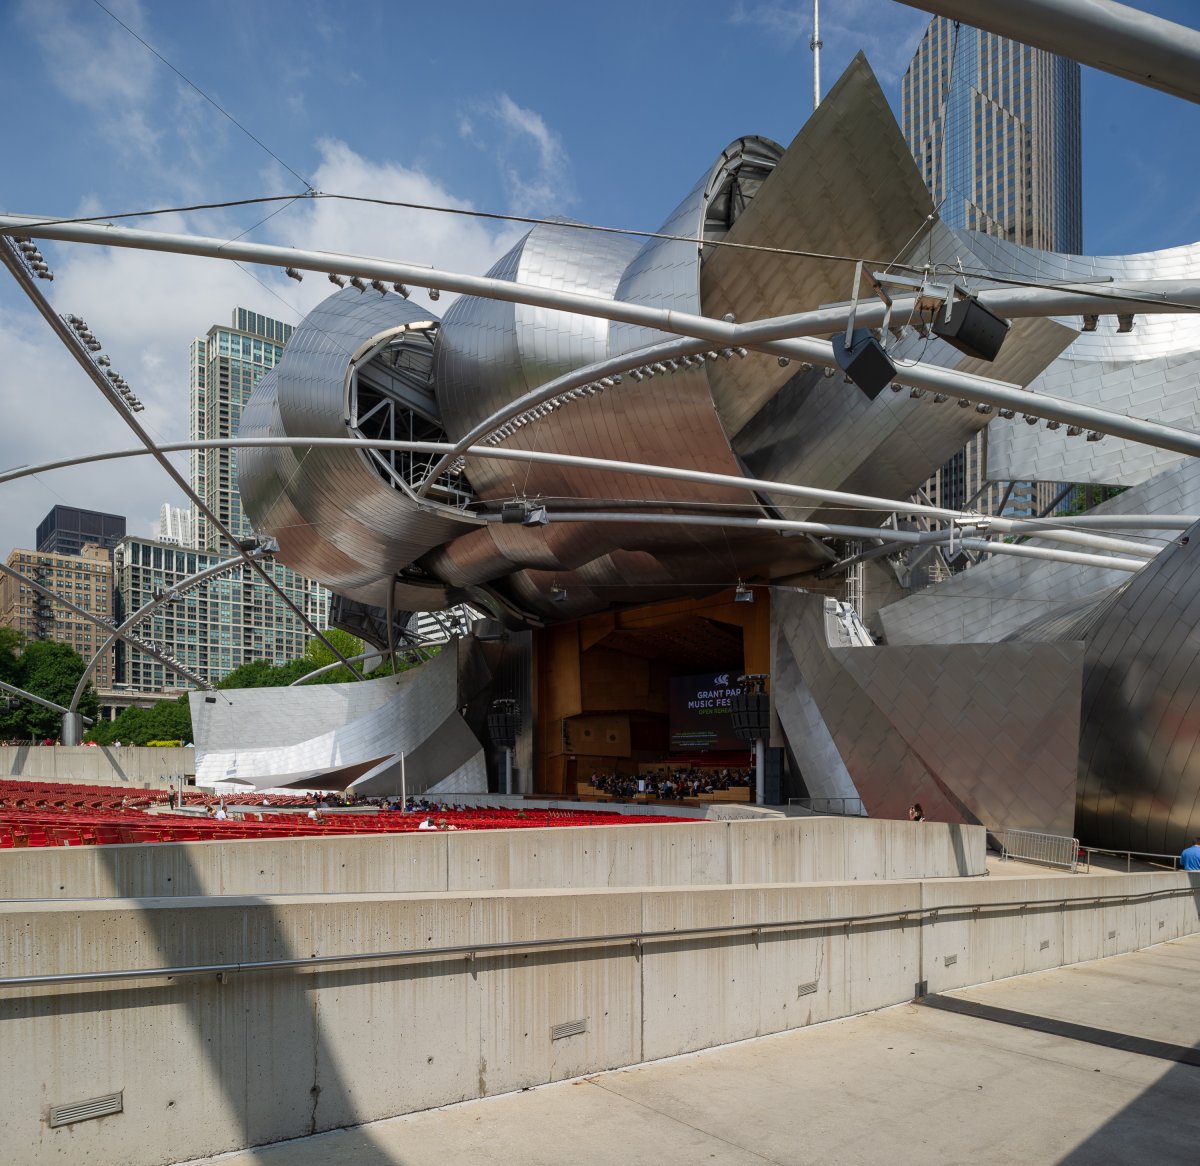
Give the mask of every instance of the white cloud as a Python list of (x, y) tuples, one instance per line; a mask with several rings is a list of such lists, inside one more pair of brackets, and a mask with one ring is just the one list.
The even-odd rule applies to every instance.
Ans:
[[(161, 135), (148, 112), (161, 66), (119, 23), (96, 7), (65, 0), (21, 0), (17, 17), (39, 48), (51, 81), (62, 94), (86, 108), (94, 121), (95, 128), (115, 148), (146, 161), (157, 159)], [(145, 21), (139, 0), (112, 0), (110, 8), (127, 25), (143, 36)]]
[[(481, 220), (435, 212), (322, 198), (301, 201), (270, 222), (272, 238), (303, 249), (328, 250), (427, 264), (451, 271), (478, 273), (488, 268), (524, 232), (524, 228), (494, 227)], [(327, 139), (319, 143), (320, 162), (313, 180), (319, 191), (422, 205), (470, 209), (470, 203), (451, 194), (433, 178), (394, 162), (379, 162), (361, 156), (343, 142)], [(451, 298), (443, 295), (436, 309), (443, 314)]]
[[(157, 440), (186, 440), (188, 431), (188, 345), (240, 305), (292, 323), (334, 290), (322, 276), (310, 273), (299, 286), (274, 269), (140, 250), (48, 244), (43, 247), (56, 278), (45, 286), (57, 311), (82, 315), (147, 409), (137, 416)], [(31, 308), (8, 294), (0, 303), (0, 469), (96, 451), (135, 447), (137, 440)], [(385, 256), (474, 274), (486, 270), (524, 231), (442, 214), (324, 199), (300, 201), (246, 237), (300, 248)], [(36, 525), (55, 502), (124, 514), (134, 534), (152, 529), (162, 501), (184, 504), (177, 488), (151, 458), (139, 458), (62, 471), (6, 486), (0, 514), (0, 554), (32, 543)], [(313, 180), (321, 190), (430, 205), (468, 206), (431, 177), (393, 162), (366, 158), (338, 140), (320, 142), (320, 163)], [(244, 229), (222, 213), (186, 217), (164, 216), (144, 223), (146, 230), (232, 237)], [(444, 293), (434, 310), (443, 314), (453, 297)], [(172, 458), (186, 478), (187, 454)]]
[(477, 103), (459, 117), (460, 136), (478, 147), (492, 152), (499, 168), (509, 206), (514, 213), (524, 215), (556, 213), (577, 201), (572, 185), (569, 160), (560, 140), (537, 112), (520, 106), (503, 92), (490, 103)]

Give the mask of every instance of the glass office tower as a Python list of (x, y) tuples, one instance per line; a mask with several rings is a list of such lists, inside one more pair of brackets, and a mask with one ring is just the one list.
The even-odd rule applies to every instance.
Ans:
[[(904, 135), (944, 221), (953, 227), (980, 231), (1036, 249), (1069, 253), (1082, 252), (1080, 69), (1078, 63), (939, 16), (932, 19), (904, 76), (901, 91), (901, 118)], [(923, 490), (936, 505), (1024, 516), (1045, 510), (1064, 489), (1059, 483), (988, 483), (986, 429), (927, 481)]]

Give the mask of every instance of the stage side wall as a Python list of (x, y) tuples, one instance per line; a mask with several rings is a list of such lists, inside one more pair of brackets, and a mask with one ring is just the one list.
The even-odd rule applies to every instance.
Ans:
[[(0, 963), (6, 976), (199, 965), (715, 927), (763, 924), (766, 930), (509, 953), (449, 954), (300, 970), (183, 975), (90, 985), (1, 989), (0, 1056), (12, 1067), (0, 1104), (0, 1141), (28, 1164), (87, 1161), (95, 1166), (146, 1166), (229, 1150), (525, 1087), (803, 1026), (910, 1000), (926, 981), (931, 992), (1123, 952), (1197, 931), (1200, 877), (1166, 873), (1153, 875), (853, 883), (509, 894), (305, 896), (11, 903), (0, 909)], [(121, 1091), (124, 1112), (56, 1129), (48, 1127), (48, 1108)]]
[(195, 777), (195, 748), (170, 748), (122, 746), (6, 746), (0, 746), (0, 778), (16, 780), (39, 781), (127, 787), (132, 791), (145, 789), (166, 790), (172, 782), (178, 786), (181, 777)]
[(0, 851), (0, 887), (5, 898), (53, 898), (463, 891), (506, 889), (580, 889), (639, 886), (694, 886), (953, 877), (986, 873), (983, 827), (854, 818), (776, 818), (675, 824), (417, 833), (367, 836), (46, 848)]

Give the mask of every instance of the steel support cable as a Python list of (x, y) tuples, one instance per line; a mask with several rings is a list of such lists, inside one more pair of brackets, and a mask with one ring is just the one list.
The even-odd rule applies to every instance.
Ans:
[[(911, 514), (959, 524), (994, 520), (987, 516), (924, 504), (780, 482), (671, 467), (555, 453), (493, 447), (471, 447), (470, 456), (488, 459), (527, 461), (744, 489), (750, 493), (766, 491), (817, 503), (876, 512)], [(158, 448), (165, 453), (211, 448), (284, 448), (288, 447), (367, 448), (423, 453), (440, 453), (452, 448), (449, 443), (396, 441), (379, 439), (308, 437), (267, 437), (259, 438), (215, 439), (163, 444)], [(30, 466), (18, 466), (0, 473), (0, 484), (63, 468), (146, 455), (150, 450), (138, 448), (84, 455)], [(1114, 517), (1114, 526), (1120, 528), (1125, 521), (1153, 529), (1188, 529), (1200, 516), (1132, 515)], [(1104, 523), (1096, 516), (1065, 516), (1054, 519), (1001, 520), (1020, 524), (1023, 528), (1036, 524), (1037, 530), (1026, 531), (1031, 535), (1040, 534), (1044, 521), (1046, 530)], [(421, 508), (447, 514), (476, 526), (489, 520), (484, 516), (465, 514), (445, 505), (424, 500)], [(891, 534), (890, 528), (872, 528), (875, 538)]]
[[(743, 325), (573, 292), (523, 285), (505, 280), (447, 272), (429, 266), (185, 235), (161, 234), (84, 223), (34, 227), (37, 217), (0, 215), (0, 233), (24, 232), (47, 238), (269, 264), (330, 273), (357, 274), (365, 278), (399, 282), (576, 313), (714, 341), (720, 347), (738, 346), (837, 368), (830, 343), (798, 337), (798, 333), (830, 333), (845, 325), (849, 306)], [(1200, 455), (1200, 434), (1155, 422), (1144, 421), (1033, 392), (1014, 385), (964, 373), (916, 364), (902, 367), (898, 375), (910, 385), (1089, 429), (1190, 456)], [(1064, 290), (1019, 288), (982, 292), (979, 299), (993, 311), (1006, 316), (1047, 316), (1097, 311), (1097, 299), (1116, 299), (1110, 291), (1076, 284)], [(1200, 284), (1186, 281), (1132, 281), (1127, 286), (1145, 290), (1144, 311), (1174, 312), (1200, 308)], [(882, 322), (884, 304), (863, 304), (857, 317), (865, 327)], [(1168, 288), (1177, 302), (1166, 303)], [(903, 306), (911, 296), (895, 301)]]
[[(160, 447), (125, 406), (114, 388), (102, 374), (78, 338), (54, 310), (16, 256), (14, 244), (6, 237), (0, 244), (0, 258), (26, 294), (72, 356), (146, 448), (184, 493), (239, 553), (244, 560), (299, 619), (301, 623), (344, 663), (344, 657), (270, 575), (248, 552), (163, 453)], [(363, 677), (350, 665), (346, 665), (359, 680)]]

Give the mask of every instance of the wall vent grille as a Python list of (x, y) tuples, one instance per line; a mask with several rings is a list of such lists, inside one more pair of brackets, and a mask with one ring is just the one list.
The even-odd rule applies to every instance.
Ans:
[(585, 1033), (587, 1028), (586, 1018), (565, 1022), (552, 1026), (550, 1031), (551, 1041)]
[(954, 955), (948, 955), (944, 957), (944, 966), (949, 967), (956, 964), (958, 958), (956, 954)]
[(808, 995), (815, 994), (818, 987), (818, 981), (815, 980), (810, 982), (799, 984), (797, 991), (797, 996), (802, 997)]
[(1050, 945), (1050, 940), (1045, 939), (1040, 942), (1040, 950), (1044, 951), (1048, 949)]
[(49, 1113), (49, 1126), (53, 1128), (123, 1112), (123, 1092), (111, 1094), (66, 1105), (51, 1107)]

